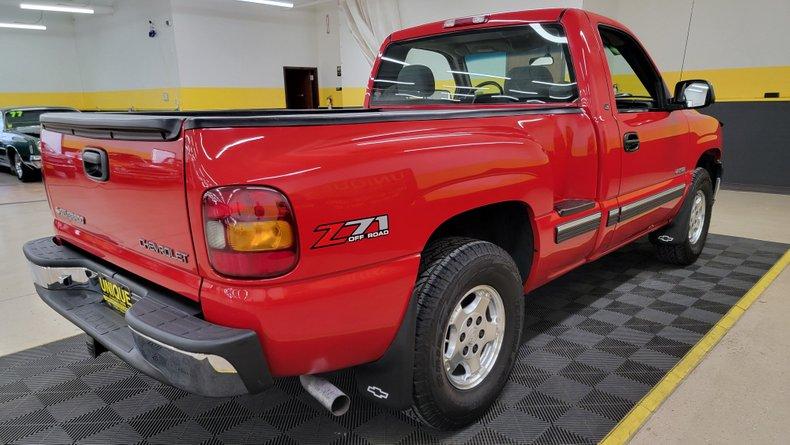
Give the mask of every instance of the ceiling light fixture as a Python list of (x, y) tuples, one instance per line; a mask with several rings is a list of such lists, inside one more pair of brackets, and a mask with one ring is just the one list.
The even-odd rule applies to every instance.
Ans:
[(20, 5), (20, 9), (33, 10), (55, 12), (89, 14), (95, 14), (95, 9), (87, 7), (67, 6), (56, 4), (44, 4), (22, 3)]
[(267, 0), (236, 0), (239, 1), (260, 4), (265, 5), (282, 7), (287, 8), (293, 8), (294, 4), (290, 2), (283, 1)]
[(0, 23), (0, 28), (22, 29), (31, 30), (47, 30), (46, 26), (40, 25), (21, 24), (17, 23)]

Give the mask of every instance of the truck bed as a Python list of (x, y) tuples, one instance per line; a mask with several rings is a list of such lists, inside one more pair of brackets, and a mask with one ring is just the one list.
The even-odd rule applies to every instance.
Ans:
[(170, 141), (178, 138), (182, 129), (246, 127), (342, 125), (363, 123), (478, 118), (502, 115), (553, 114), (581, 113), (581, 109), (574, 106), (552, 106), (532, 105), (515, 107), (490, 107), (470, 109), (389, 109), (363, 108), (312, 110), (246, 110), (132, 113), (62, 113), (42, 115), (41, 122), (44, 129), (60, 133), (97, 139)]

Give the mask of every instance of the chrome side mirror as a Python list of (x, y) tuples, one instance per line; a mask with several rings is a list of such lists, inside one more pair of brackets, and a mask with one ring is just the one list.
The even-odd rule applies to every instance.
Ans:
[(685, 80), (677, 83), (675, 89), (675, 93), (673, 101), (678, 108), (694, 109), (707, 107), (715, 102), (715, 96), (713, 86), (708, 82), (704, 80), (695, 79), (693, 80)]

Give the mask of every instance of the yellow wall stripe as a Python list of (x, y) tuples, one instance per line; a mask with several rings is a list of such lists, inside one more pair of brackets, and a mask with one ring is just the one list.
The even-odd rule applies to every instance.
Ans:
[[(0, 106), (58, 105), (93, 110), (177, 110), (241, 109), (246, 108), (285, 108), (284, 89), (277, 87), (237, 88), (229, 87), (182, 87), (105, 91), (77, 92), (0, 92)], [(790, 101), (790, 66), (771, 67), (737, 68), (683, 71), (683, 79), (699, 78), (708, 80), (713, 84), (718, 101)], [(340, 92), (332, 88), (319, 88), (320, 106), (327, 106), (330, 96), (335, 107), (353, 107), (363, 105), (366, 90), (365, 86), (345, 87)], [(664, 78), (671, 90), (680, 78), (680, 72), (663, 72)], [(776, 99), (764, 99), (765, 92), (778, 92), (780, 97)]]
[(84, 98), (82, 92), (0, 92), (0, 107), (27, 106), (36, 106), (40, 105), (57, 106), (62, 106), (78, 108), (85, 108)]
[(178, 108), (179, 89), (175, 88), (162, 88), (160, 89), (143, 89), (87, 92), (83, 93), (83, 109), (94, 110), (173, 110)]
[[(688, 70), (683, 71), (683, 79), (701, 79), (708, 80), (714, 87), (717, 101), (747, 101), (780, 100), (785, 101), (790, 100), (790, 66), (776, 66), (774, 67), (732, 68), (724, 69)], [(661, 74), (671, 91), (675, 85), (680, 79), (680, 72), (665, 72)], [(780, 97), (776, 99), (765, 99), (764, 94), (768, 92), (778, 92)]]
[(657, 385), (653, 387), (609, 433), (600, 443), (604, 445), (615, 445), (627, 443), (647, 420), (702, 360), (705, 356), (723, 337), (726, 333), (754, 302), (790, 263), (790, 248), (780, 259), (728, 312), (662, 379)]

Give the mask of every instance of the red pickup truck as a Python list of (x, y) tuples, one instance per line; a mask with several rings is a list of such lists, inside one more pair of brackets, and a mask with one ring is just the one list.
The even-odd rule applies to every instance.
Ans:
[(413, 406), (422, 419), (438, 428), (457, 428), (483, 415), (506, 381), (521, 341), (525, 293), (648, 233), (660, 260), (679, 265), (692, 264), (703, 249), (721, 168), (722, 141), (719, 121), (693, 110), (714, 102), (712, 86), (701, 80), (681, 81), (671, 96), (653, 62), (629, 30), (612, 20), (577, 9), (548, 9), (451, 19), (395, 32), (384, 42), (370, 78), (364, 108), (299, 112), (291, 110), (130, 114), (71, 113), (44, 115), (42, 139), (43, 168), (56, 236), (29, 242), (24, 248), (41, 299), (90, 335), (96, 353), (108, 350), (149, 376), (195, 393), (217, 396), (262, 392), (278, 377), (301, 376), (304, 386), (337, 414), (347, 408), (348, 398), (316, 374), (354, 367), (361, 394), (397, 409)]

